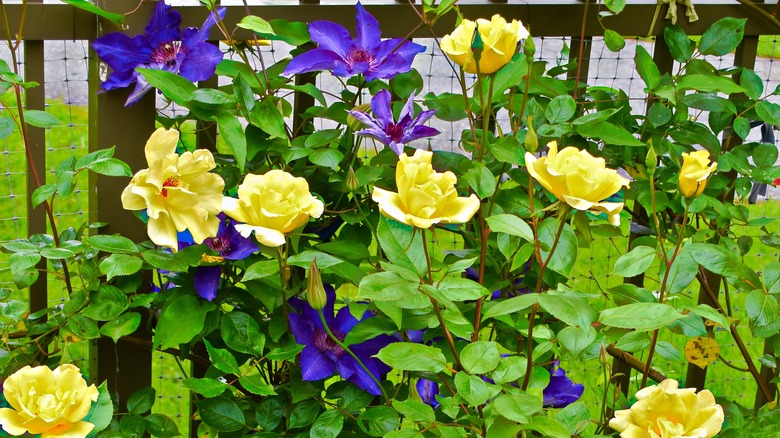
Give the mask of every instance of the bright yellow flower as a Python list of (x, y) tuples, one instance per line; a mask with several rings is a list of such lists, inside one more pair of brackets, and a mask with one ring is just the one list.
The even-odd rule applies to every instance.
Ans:
[(177, 231), (190, 230), (195, 243), (202, 243), (205, 238), (216, 236), (220, 221), (216, 215), (220, 212), (224, 182), (220, 176), (209, 172), (217, 166), (210, 151), (200, 149), (193, 152), (186, 152), (179, 156), (175, 151), (179, 136), (179, 131), (160, 128), (152, 134), (145, 147), (145, 154), (149, 168), (139, 171), (122, 193), (121, 199), (124, 208), (130, 210), (146, 210), (149, 217), (148, 224), (148, 235), (155, 244), (178, 250)]
[(377, 202), (381, 213), (402, 223), (425, 229), (437, 223), (463, 223), (469, 221), (480, 207), (480, 199), (474, 194), (468, 197), (458, 197), (455, 185), (457, 178), (452, 172), (437, 173), (430, 164), (434, 153), (417, 149), (412, 157), (402, 154), (396, 170), (397, 193), (375, 187), (372, 194), (372, 199)]
[(694, 198), (700, 195), (704, 191), (709, 177), (717, 168), (717, 163), (710, 163), (709, 156), (709, 152), (705, 150), (701, 150), (690, 153), (682, 153), (683, 163), (680, 171), (679, 180), (679, 190), (682, 195), (687, 198)]
[(623, 210), (623, 203), (617, 202), (599, 202), (619, 191), (621, 187), (629, 185), (629, 180), (619, 175), (616, 170), (606, 168), (605, 162), (603, 158), (594, 157), (584, 150), (579, 150), (574, 147), (567, 147), (559, 152), (557, 142), (553, 141), (547, 144), (549, 150), (547, 155), (538, 159), (530, 153), (526, 153), (525, 158), (528, 172), (545, 188), (555, 195), (557, 199), (578, 210), (588, 210), (598, 213), (604, 212), (608, 215), (610, 223), (614, 225), (619, 225), (620, 221), (619, 213)]
[(513, 20), (510, 24), (502, 17), (496, 13), (491, 20), (481, 19), (474, 21), (464, 19), (461, 23), (453, 32), (442, 39), (441, 46), (442, 51), (450, 57), (454, 62), (463, 67), (465, 72), (475, 74), (477, 73), (477, 67), (472, 50), (472, 44), (477, 27), (484, 46), (479, 62), (479, 74), (491, 74), (510, 62), (516, 52), (519, 41), (528, 37), (529, 33), (518, 20)]
[(12, 408), (0, 408), (0, 427), (11, 435), (18, 436), (27, 433), (34, 435), (41, 434), (41, 438), (67, 437), (69, 438), (84, 437), (94, 428), (93, 424), (82, 420), (89, 413), (92, 403), (98, 400), (98, 391), (94, 384), (88, 387), (78, 367), (70, 364), (63, 364), (53, 371), (44, 365), (33, 368), (26, 366), (10, 376), (3, 383), (3, 394)]
[(669, 378), (656, 386), (650, 386), (641, 390), (636, 393), (637, 402), (629, 409), (617, 411), (614, 418), (610, 420), (609, 426), (620, 433), (621, 438), (709, 438), (715, 436), (721, 429), (724, 418), (723, 408), (716, 403), (713, 394), (708, 390), (701, 391), (697, 394), (695, 388), (678, 389), (678, 382)]
[(223, 211), (232, 218), (245, 223), (234, 226), (244, 237), (248, 237), (253, 231), (256, 239), (263, 245), (277, 247), (285, 243), (285, 234), (291, 232), (305, 223), (311, 218), (318, 218), (324, 212), (324, 204), (310, 193), (307, 181), (280, 170), (272, 170), (263, 175), (248, 174), (238, 189), (238, 199), (227, 197), (223, 199)]

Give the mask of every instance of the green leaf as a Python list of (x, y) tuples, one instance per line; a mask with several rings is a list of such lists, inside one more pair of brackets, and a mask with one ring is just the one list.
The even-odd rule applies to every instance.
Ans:
[(778, 151), (774, 144), (766, 143), (762, 143), (755, 147), (752, 153), (753, 160), (756, 166), (763, 168), (769, 168), (773, 167), (778, 157)]
[(426, 371), (436, 373), (446, 369), (446, 360), (441, 351), (437, 348), (415, 343), (403, 342), (395, 342), (383, 348), (375, 356), (391, 367), (402, 370), (415, 371)]
[(182, 384), (189, 389), (208, 398), (216, 397), (222, 394), (229, 386), (217, 379), (211, 378), (187, 378), (182, 381)]
[(763, 95), (763, 81), (759, 75), (753, 70), (743, 67), (742, 72), (740, 75), (740, 84), (745, 91), (745, 94), (751, 99), (757, 100)]
[(446, 298), (452, 301), (464, 301), (475, 300), (489, 295), (491, 292), (483, 286), (476, 282), (467, 278), (453, 277), (444, 277), (441, 281), (437, 288)]
[(557, 339), (560, 344), (575, 356), (579, 355), (582, 351), (594, 342), (597, 334), (595, 329), (590, 326), (585, 327), (571, 326), (567, 326), (560, 331), (557, 336)]
[(265, 342), (265, 336), (261, 333), (259, 325), (249, 314), (235, 310), (224, 315), (220, 326), (222, 338), (227, 346), (239, 352), (250, 354), (262, 355)]
[(538, 416), (533, 416), (530, 423), (525, 428), (539, 432), (542, 436), (550, 438), (569, 438), (572, 436), (565, 427), (561, 423), (554, 419), (548, 417)]
[(244, 282), (265, 278), (277, 274), (279, 271), (279, 263), (274, 260), (267, 260), (254, 263), (247, 268), (241, 281)]
[(151, 410), (156, 400), (156, 392), (154, 388), (150, 387), (146, 387), (138, 390), (131, 395), (127, 400), (127, 411), (135, 414), (143, 414)]
[(92, 406), (89, 413), (87, 415), (82, 421), (91, 422), (94, 426), (94, 427), (88, 436), (93, 436), (108, 427), (113, 417), (114, 412), (112, 400), (105, 381), (98, 387), (98, 399)]
[(719, 324), (726, 329), (730, 327), (729, 319), (724, 315), (715, 309), (708, 305), (704, 304), (700, 304), (694, 307), (686, 307), (690, 312), (703, 318), (708, 319)]
[[(123, 14), (114, 13), (106, 11), (100, 8), (93, 3), (87, 0), (61, 0), (62, 2), (73, 6), (104, 18), (114, 23), (117, 27), (121, 28), (125, 18)], [(93, 430), (93, 432), (97, 432), (97, 430)]]
[(275, 398), (267, 398), (258, 404), (255, 413), (255, 418), (259, 426), (265, 431), (271, 431), (277, 427), (280, 423), (284, 413), (280, 402)]
[(24, 113), (25, 122), (30, 125), (41, 128), (49, 128), (61, 125), (63, 124), (55, 117), (51, 114), (44, 111), (38, 110), (25, 110)]
[(244, 428), (246, 423), (246, 419), (242, 410), (236, 402), (226, 398), (218, 397), (216, 398), (209, 398), (196, 402), (199, 414), (204, 423), (213, 428), (221, 432), (232, 432), (240, 430)]
[(13, 119), (9, 117), (0, 117), (0, 141), (10, 136), (13, 132), (15, 128), (15, 124)]
[(191, 81), (179, 75), (163, 70), (155, 69), (137, 68), (136, 71), (140, 73), (146, 80), (151, 85), (159, 90), (169, 99), (179, 105), (185, 106), (190, 97), (198, 89)]
[(310, 436), (313, 438), (334, 438), (338, 437), (343, 427), (344, 419), (344, 415), (336, 409), (332, 409), (324, 412), (315, 420), (310, 429)]
[(513, 314), (528, 309), (538, 302), (539, 293), (530, 293), (521, 295), (500, 301), (488, 308), (483, 316), (483, 320), (509, 314)]
[(606, 309), (602, 311), (599, 319), (600, 323), (612, 327), (630, 329), (634, 329), (638, 331), (649, 331), (664, 327), (684, 316), (672, 307), (666, 304), (654, 303), (640, 303), (629, 304), (614, 308)]
[(251, 375), (240, 377), (239, 382), (246, 390), (254, 394), (262, 396), (276, 395), (273, 385), (266, 382), (263, 375), (259, 373)]
[(754, 270), (737, 259), (737, 255), (724, 248), (715, 245), (703, 243), (695, 243), (690, 245), (691, 255), (696, 262), (711, 272), (724, 276), (731, 283), (743, 290), (753, 290), (761, 287), (761, 282)]
[(290, 415), (289, 428), (299, 428), (311, 424), (316, 419), (317, 415), (320, 411), (320, 404), (314, 400), (306, 400), (294, 406)]
[(81, 314), (74, 314), (68, 320), (68, 326), (72, 332), (80, 338), (89, 339), (94, 339), (99, 337), (100, 333), (96, 323), (92, 320)]
[(538, 295), (538, 302), (541, 307), (555, 317), (571, 326), (588, 327), (596, 320), (596, 312), (585, 300), (571, 293), (555, 290), (551, 290), (544, 294)]
[(505, 394), (498, 397), (494, 402), (498, 413), (506, 418), (521, 424), (528, 423), (533, 414), (542, 410), (542, 399), (528, 394), (518, 393), (520, 394)]
[[(422, 299), (423, 306), (427, 298), (419, 292), (419, 281), (412, 281), (392, 271), (387, 271), (369, 275), (363, 278), (359, 285), (358, 298), (374, 301), (387, 301), (398, 302), (399, 305), (408, 305), (412, 302), (417, 303)], [(398, 301), (407, 301), (404, 303)]]
[(103, 335), (112, 338), (115, 343), (123, 336), (131, 334), (140, 327), (141, 317), (140, 313), (130, 312), (121, 315), (115, 319), (107, 322), (101, 327), (100, 332)]
[(256, 33), (263, 35), (273, 35), (274, 31), (270, 23), (263, 19), (259, 17), (252, 15), (247, 15), (236, 25), (241, 28), (250, 30)]
[(229, 350), (213, 347), (209, 341), (204, 339), (208, 354), (213, 366), (219, 370), (225, 373), (240, 374), (239, 366), (236, 359)]
[(261, 35), (270, 39), (277, 39), (285, 42), (293, 46), (300, 46), (310, 41), (308, 30), (306, 23), (298, 22), (292, 22), (282, 19), (269, 20), (276, 36), (265, 35)]
[(495, 191), (497, 185), (496, 178), (484, 164), (477, 162), (473, 162), (471, 167), (464, 177), (479, 198), (485, 199), (491, 197)]
[(499, 351), (496, 343), (489, 341), (477, 341), (469, 344), (464, 347), (460, 354), (461, 363), (465, 371), (471, 374), (484, 374), (494, 370), (497, 367), (500, 357)]
[(681, 77), (677, 84), (677, 89), (681, 91), (684, 90), (695, 90), (705, 92), (718, 92), (726, 94), (738, 93), (745, 92), (744, 88), (738, 85), (729, 77), (700, 74), (689, 74)]
[(421, 233), (413, 233), (413, 228), (382, 216), (377, 229), (378, 240), (385, 255), (390, 262), (420, 275), (425, 272), (427, 268), (424, 254), (422, 250), (422, 241)]
[(16, 320), (21, 318), (27, 311), (27, 306), (25, 302), (14, 300), (6, 302), (0, 302), (0, 315), (11, 320)]
[(716, 113), (723, 112), (730, 114), (736, 114), (736, 108), (733, 102), (718, 96), (702, 93), (695, 93), (693, 94), (687, 94), (680, 99), (680, 103), (688, 107)]
[(489, 143), (489, 148), (496, 160), (503, 163), (508, 163), (514, 165), (521, 165), (524, 161), (524, 150), (517, 138), (508, 135), (502, 137), (491, 143)]
[(307, 137), (304, 144), (306, 148), (317, 148), (323, 146), (329, 145), (333, 142), (337, 140), (342, 135), (343, 131), (342, 129), (327, 129), (323, 130), (320, 130), (313, 133)]
[(618, 52), (625, 48), (626, 43), (623, 37), (618, 33), (610, 29), (604, 29), (604, 40), (605, 44), (610, 51), (614, 52)]
[(369, 408), (362, 414), (358, 418), (358, 425), (363, 432), (371, 436), (378, 437), (383, 437), (389, 432), (398, 428), (401, 423), (395, 410), (388, 406), (375, 406)]
[(310, 162), (318, 166), (326, 167), (335, 171), (339, 169), (339, 165), (344, 158), (343, 154), (339, 150), (330, 148), (321, 148), (313, 151), (308, 157)]
[(533, 232), (530, 226), (522, 219), (514, 215), (508, 214), (499, 214), (488, 217), (486, 220), (491, 232), (498, 232), (521, 237), (528, 242), (534, 242)]
[(199, 298), (189, 291), (183, 291), (168, 298), (161, 312), (154, 334), (154, 349), (178, 348), (179, 344), (187, 343), (200, 333), (204, 326), (206, 314), (215, 308), (214, 304)]
[(499, 387), (485, 382), (481, 377), (469, 375), (461, 371), (456, 374), (454, 380), (458, 395), (462, 396), (471, 406), (478, 406), (483, 404), (500, 392)]
[(350, 330), (343, 341), (345, 345), (358, 344), (382, 334), (392, 335), (398, 331), (396, 327), (391, 320), (379, 317), (371, 317), (363, 320)]
[(393, 402), (393, 408), (394, 408), (409, 421), (418, 422), (431, 423), (436, 420), (434, 412), (432, 407), (424, 403), (414, 400), (408, 399), (410, 400), (400, 401), (397, 400)]
[(778, 318), (778, 303), (777, 299), (774, 295), (768, 294), (761, 290), (754, 290), (748, 294), (745, 307), (750, 318), (751, 326), (763, 326), (773, 324)]
[[(574, 128), (579, 134), (585, 137), (590, 137), (603, 140), (606, 144), (610, 144), (624, 146), (643, 146), (646, 144), (636, 138), (627, 130), (611, 123), (604, 121), (598, 121), (579, 125)], [(638, 50), (642, 46), (637, 46)]]
[(11, 270), (14, 273), (21, 272), (30, 268), (34, 267), (42, 258), (40, 253), (34, 252), (19, 252), (11, 255), (8, 260)]
[[(563, 275), (568, 276), (571, 272), (577, 259), (578, 247), (575, 233), (568, 224), (564, 224), (564, 227), (557, 245), (548, 265), (548, 268)], [(553, 248), (553, 244), (559, 223), (554, 216), (543, 221), (538, 230), (539, 240), (543, 245), (541, 252), (542, 260), (546, 260), (550, 252), (549, 249)]]
[(66, 248), (43, 248), (40, 252), (41, 256), (48, 259), (57, 260), (63, 260), (75, 256), (74, 252)]
[(572, 118), (576, 111), (576, 103), (572, 97), (568, 95), (557, 96), (551, 100), (545, 109), (545, 116), (549, 124), (556, 124), (565, 122)]
[(665, 124), (671, 120), (672, 115), (671, 111), (667, 106), (660, 102), (654, 102), (651, 106), (648, 112), (648, 120), (652, 126), (657, 127), (661, 126)]
[(181, 435), (175, 422), (166, 415), (157, 413), (146, 416), (144, 420), (146, 430), (153, 436), (163, 438), (167, 438)]
[(637, 45), (634, 59), (638, 73), (645, 83), (649, 90), (654, 90), (658, 85), (660, 81), (660, 75), (659, 70), (651, 56), (643, 46)]
[(130, 305), (127, 296), (119, 288), (106, 284), (101, 284), (98, 290), (91, 294), (91, 304), (82, 311), (84, 315), (98, 321), (108, 321), (113, 320), (119, 316)]
[(172, 271), (187, 271), (189, 265), (168, 250), (161, 248), (145, 250), (141, 255), (145, 262), (158, 269), (162, 269)]
[(609, 10), (615, 14), (618, 14), (623, 11), (624, 8), (626, 3), (625, 0), (605, 0), (604, 4)]
[(127, 254), (113, 254), (99, 262), (99, 267), (100, 271), (105, 274), (109, 280), (117, 276), (131, 275), (139, 271), (143, 265), (143, 260), (139, 257)]
[(223, 138), (231, 153), (235, 158), (241, 172), (243, 172), (246, 164), (247, 156), (247, 142), (243, 126), (239, 120), (235, 115), (226, 112), (222, 112), (217, 115), (218, 131), (219, 135)]
[(656, 249), (646, 246), (638, 246), (620, 257), (615, 264), (613, 274), (624, 277), (633, 277), (643, 273), (651, 266), (656, 256)]
[(699, 41), (699, 50), (702, 54), (707, 55), (723, 56), (735, 50), (743, 38), (745, 24), (747, 19), (743, 18), (741, 19), (731, 17), (727, 17), (717, 21), (706, 30)]
[(37, 207), (37, 206), (50, 198), (56, 193), (57, 187), (55, 184), (45, 184), (35, 189), (31, 197), (32, 205), (33, 207)]
[(132, 172), (129, 166), (123, 161), (116, 158), (106, 158), (92, 162), (86, 166), (86, 168), (101, 175), (123, 177), (128, 177), (132, 176)]
[(780, 105), (775, 103), (763, 100), (756, 103), (755, 110), (760, 120), (770, 124), (780, 124)]
[(274, 103), (268, 97), (255, 105), (253, 109), (250, 113), (250, 123), (258, 127), (273, 137), (287, 139), (287, 133), (284, 120), (281, 113)]
[(681, 63), (685, 63), (690, 60), (696, 47), (696, 43), (688, 37), (682, 29), (676, 25), (667, 24), (667, 25), (664, 29), (664, 38), (672, 56), (675, 60)]
[(138, 253), (138, 249), (133, 241), (125, 237), (118, 235), (94, 235), (92, 236), (86, 236), (82, 239), (90, 245), (98, 250), (110, 253), (120, 253), (131, 254)]

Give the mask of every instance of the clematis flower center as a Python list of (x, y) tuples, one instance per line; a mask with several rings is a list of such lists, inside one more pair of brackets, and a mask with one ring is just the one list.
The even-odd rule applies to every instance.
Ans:
[(351, 66), (357, 63), (368, 63), (371, 67), (376, 63), (376, 59), (368, 52), (362, 49), (358, 48), (352, 48), (349, 53), (347, 57), (347, 63)]
[(150, 58), (153, 62), (170, 66), (174, 65), (176, 62), (178, 53), (182, 50), (181, 41), (176, 41), (174, 42), (167, 42), (160, 45), (153, 49)]
[[(327, 333), (326, 331), (320, 329), (316, 329), (312, 338), (314, 346), (324, 353), (331, 353), (338, 358), (340, 356), (346, 351), (335, 342)], [(333, 333), (339, 340), (343, 341), (344, 336), (337, 332)]]
[(207, 244), (211, 249), (216, 251), (223, 255), (230, 252), (231, 247), (228, 239), (221, 238), (217, 236), (207, 242)]
[(390, 137), (392, 141), (396, 143), (400, 143), (403, 137), (404, 130), (402, 125), (397, 124), (390, 124), (386, 130), (386, 134)]
[(168, 194), (167, 186), (168, 187), (178, 187), (179, 183), (178, 178), (172, 176), (168, 178), (163, 182), (163, 187), (161, 191), (161, 195), (165, 198), (167, 198)]

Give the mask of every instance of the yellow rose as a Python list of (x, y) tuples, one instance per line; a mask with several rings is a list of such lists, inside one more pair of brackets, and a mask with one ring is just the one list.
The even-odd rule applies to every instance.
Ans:
[(220, 221), (216, 215), (220, 213), (224, 183), (220, 176), (209, 172), (217, 166), (210, 151), (199, 149), (194, 152), (185, 152), (180, 156), (175, 152), (179, 137), (179, 131), (160, 128), (152, 134), (145, 147), (145, 154), (149, 168), (137, 172), (121, 196), (123, 207), (129, 210), (140, 210), (145, 209), (149, 217), (148, 224), (148, 235), (155, 244), (178, 250), (177, 231), (190, 230), (195, 243), (202, 243), (205, 239), (216, 235)]
[(685, 437), (708, 438), (715, 436), (721, 429), (724, 418), (723, 408), (716, 403), (713, 394), (708, 390), (703, 390), (697, 394), (694, 388), (678, 389), (678, 382), (669, 378), (656, 386), (650, 386), (641, 390), (636, 393), (637, 402), (629, 409), (617, 411), (614, 418), (610, 420), (609, 426), (620, 433), (622, 438), (666, 438)]
[(471, 219), (480, 206), (480, 199), (474, 194), (468, 197), (458, 197), (455, 185), (457, 178), (452, 172), (437, 173), (430, 164), (434, 153), (417, 149), (412, 157), (402, 154), (396, 170), (397, 193), (375, 187), (372, 194), (372, 199), (377, 202), (381, 213), (402, 223), (424, 229), (438, 223), (464, 223)]
[(588, 210), (598, 213), (604, 212), (608, 215), (610, 223), (614, 225), (619, 225), (620, 221), (619, 213), (623, 210), (623, 203), (617, 202), (599, 202), (618, 192), (622, 186), (629, 186), (629, 180), (619, 175), (616, 170), (606, 168), (605, 159), (594, 157), (584, 150), (579, 150), (574, 147), (567, 147), (559, 152), (557, 142), (553, 141), (547, 144), (549, 150), (547, 155), (538, 159), (530, 153), (526, 153), (525, 158), (528, 172), (545, 188), (555, 195), (557, 199), (578, 210)]
[(682, 153), (683, 161), (679, 176), (679, 190), (682, 195), (687, 198), (694, 198), (702, 194), (706, 186), (708, 177), (717, 169), (717, 163), (710, 163), (709, 158), (709, 152), (704, 150), (689, 153)]
[(94, 428), (93, 424), (82, 420), (90, 411), (92, 403), (98, 400), (98, 391), (94, 384), (88, 387), (78, 367), (70, 364), (63, 364), (53, 371), (44, 365), (33, 368), (26, 366), (7, 378), (3, 384), (3, 394), (12, 408), (0, 408), (0, 427), (11, 435), (18, 436), (27, 433), (34, 435), (41, 434), (41, 438), (56, 437), (85, 437)]
[(519, 41), (528, 37), (529, 33), (518, 20), (513, 20), (510, 24), (502, 17), (496, 13), (491, 20), (481, 19), (474, 21), (464, 19), (458, 27), (450, 34), (445, 36), (441, 42), (441, 50), (468, 73), (477, 74), (477, 67), (472, 50), (472, 43), (474, 39), (475, 30), (477, 27), (484, 46), (479, 62), (479, 74), (491, 74), (510, 62), (516, 52)]
[(323, 212), (325, 204), (310, 193), (307, 181), (280, 170), (272, 170), (263, 175), (248, 174), (238, 189), (238, 199), (225, 197), (222, 206), (223, 211), (232, 218), (245, 223), (234, 226), (244, 237), (248, 237), (253, 231), (256, 239), (263, 245), (277, 247), (285, 243), (285, 234), (291, 232), (305, 223), (311, 218), (318, 218)]

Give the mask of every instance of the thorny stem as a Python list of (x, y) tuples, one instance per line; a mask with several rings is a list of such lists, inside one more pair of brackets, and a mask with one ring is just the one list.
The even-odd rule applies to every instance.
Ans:
[(386, 393), (379, 380), (366, 366), (363, 362), (353, 351), (334, 335), (329, 327), (321, 309), (317, 310), (323, 326), (331, 339), (341, 348), (349, 354), (372, 379), (376, 383), (380, 390), (385, 401), (390, 400)]
[[(33, 176), (34, 181), (37, 189), (42, 186), (42, 181), (35, 166), (35, 162), (30, 145), (29, 136), (25, 119), (21, 91), (21, 87), (17, 84), (13, 84), (17, 104), (18, 116), (18, 122), (20, 127), (29, 169)], [(4, 1), (0, 0), (0, 11), (6, 34), (6, 42), (12, 58), (13, 69), (15, 74), (19, 76), (19, 71), (16, 52), (20, 44), (26, 13), (26, 0), (22, 2), (23, 6), (20, 27), (17, 37), (16, 44), (12, 43), (13, 40), (11, 36)], [(60, 239), (55, 219), (53, 215), (53, 210), (52, 205), (48, 200), (44, 200), (43, 203), (51, 228), (56, 248), (60, 246)], [(62, 264), (65, 284), (69, 295), (73, 293), (67, 261), (65, 259)]]
[[(660, 288), (658, 303), (664, 304), (665, 291), (672, 265), (679, 254), (684, 235), (689, 213), (690, 203), (685, 201), (685, 209), (680, 229), (678, 233), (678, 237), (672, 255), (665, 263), (666, 267)], [(647, 359), (643, 373), (640, 389), (645, 387), (650, 370), (652, 366), (652, 361), (657, 343), (659, 331), (657, 328), (653, 333)], [(657, 215), (655, 211), (655, 207), (653, 207), (653, 214), (657, 222)], [(665, 254), (663, 259), (666, 259)], [(654, 204), (654, 196), (653, 201)]]

